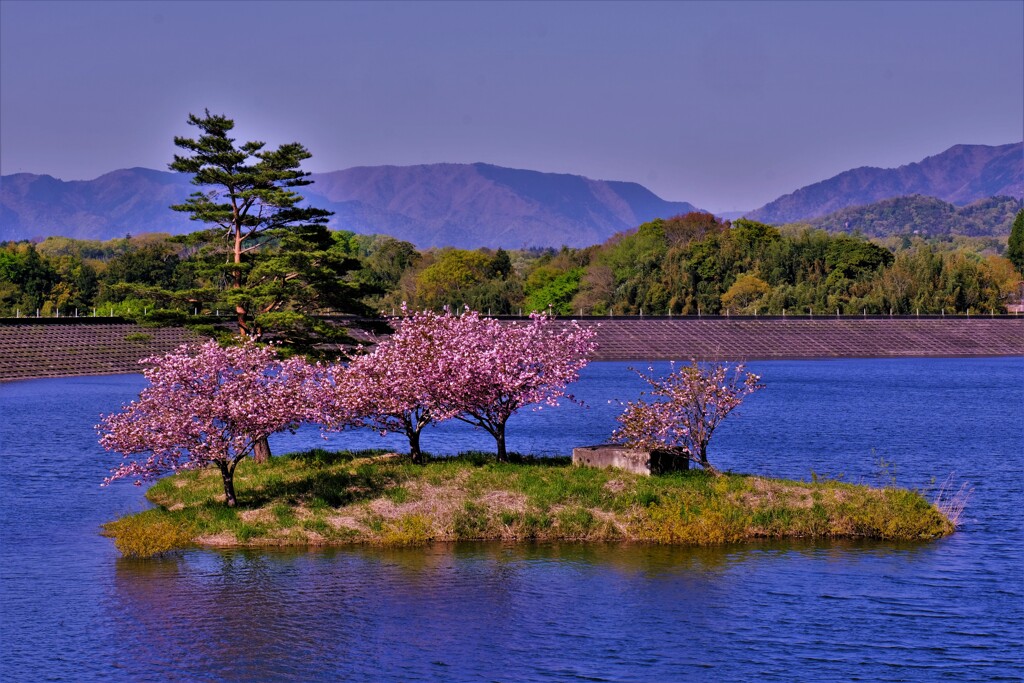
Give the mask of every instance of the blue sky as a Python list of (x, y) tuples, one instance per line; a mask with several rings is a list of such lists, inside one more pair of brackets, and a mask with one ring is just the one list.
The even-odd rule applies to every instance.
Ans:
[(122, 167), (166, 168), (174, 152), (173, 135), (190, 133), (186, 115), (208, 108), (236, 119), (239, 139), (262, 139), (273, 145), (298, 139), (312, 151), (308, 170), (325, 171), (362, 165), (476, 162), (641, 182), (665, 199), (684, 200), (713, 211), (753, 208), (804, 185), (862, 165), (889, 167), (921, 159), (958, 143), (1001, 144), (1024, 139), (1024, 2), (518, 2), (121, 2), (2, 0), (0, 4), (0, 173), (45, 173), (68, 180), (88, 179)]

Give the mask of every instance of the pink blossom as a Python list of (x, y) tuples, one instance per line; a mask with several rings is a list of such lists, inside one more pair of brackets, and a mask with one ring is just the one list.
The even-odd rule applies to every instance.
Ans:
[(758, 375), (745, 372), (742, 363), (731, 369), (725, 364), (715, 363), (702, 366), (694, 360), (660, 379), (638, 372), (653, 388), (645, 394), (660, 399), (651, 403), (642, 399), (627, 403), (626, 408), (618, 419), (620, 426), (613, 434), (613, 439), (642, 448), (677, 450), (712, 473), (718, 473), (707, 460), (707, 446), (717, 426), (750, 394), (763, 388)]
[(594, 330), (582, 328), (574, 322), (559, 325), (547, 315), (533, 314), (527, 323), (502, 323), (494, 319), (481, 318), (472, 310), (460, 317), (461, 324), (458, 337), (452, 340), (453, 351), (458, 357), (456, 380), (451, 387), (456, 418), (485, 430), (496, 439), (498, 460), (507, 460), (505, 433), (507, 420), (521, 408), (531, 405), (558, 406), (560, 398), (575, 401), (565, 390), (568, 385), (578, 380), (580, 371), (586, 366), (596, 347)]
[(313, 368), (300, 357), (280, 361), (273, 349), (247, 341), (238, 346), (223, 348), (211, 341), (199, 346), (186, 345), (164, 356), (149, 358), (141, 362), (153, 365), (143, 372), (150, 385), (120, 413), (105, 416), (97, 427), (103, 448), (124, 454), (125, 462), (113, 471), (103, 484), (125, 477), (149, 479), (166, 473), (217, 465), (223, 477), (227, 505), (235, 505), (233, 474), (238, 463), (252, 451), (256, 441), (273, 433), (294, 427), (307, 416)]
[(574, 399), (564, 391), (567, 385), (576, 380), (594, 349), (594, 332), (572, 323), (559, 327), (547, 316), (535, 316), (527, 323), (503, 323), (467, 309), (460, 315), (427, 311), (410, 313), (403, 307), (403, 317), (394, 321), (397, 331), (378, 345), (372, 352), (356, 356), (347, 367), (338, 366), (329, 371), (329, 380), (321, 384), (323, 420), (329, 427), (340, 428), (350, 424), (370, 425), (384, 433), (394, 431), (408, 436), (412, 458), (421, 462), (420, 433), (428, 424), (456, 418), (487, 430), (496, 439), (499, 459), (506, 459), (505, 423), (518, 409), (533, 404), (557, 405), (560, 398)]
[(329, 369), (326, 381), (321, 383), (322, 422), (330, 429), (339, 429), (349, 425), (371, 426), (382, 433), (397, 432), (405, 434), (410, 441), (410, 453), (415, 461), (421, 462), (420, 434), (427, 425), (453, 418), (458, 412), (454, 399), (457, 383), (462, 374), (461, 361), (455, 345), (464, 328), (464, 319), (447, 311), (440, 314), (428, 310), (409, 314), (403, 305), (404, 318), (393, 320), (397, 332), (382, 340), (371, 352), (357, 355), (347, 367), (338, 365)]

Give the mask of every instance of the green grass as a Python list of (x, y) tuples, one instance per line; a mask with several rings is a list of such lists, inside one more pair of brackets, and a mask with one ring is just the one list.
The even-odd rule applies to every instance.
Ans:
[(716, 478), (698, 470), (648, 477), (618, 471), (572, 467), (568, 458), (543, 459), (514, 455), (510, 463), (498, 463), (488, 454), (470, 453), (452, 458), (431, 458), (426, 467), (379, 451), (336, 453), (320, 449), (273, 458), (263, 465), (245, 460), (234, 474), (239, 506), (226, 508), (219, 472), (212, 469), (180, 473), (157, 482), (146, 494), (157, 508), (111, 522), (104, 528), (125, 555), (146, 556), (195, 544), (213, 546), (335, 545), (361, 543), (400, 546), (463, 540), (615, 541), (705, 545), (760, 539), (797, 538), (865, 538), (899, 540), (931, 539), (952, 533), (955, 524), (917, 492), (891, 487), (875, 488), (831, 480), (800, 482), (729, 473)]

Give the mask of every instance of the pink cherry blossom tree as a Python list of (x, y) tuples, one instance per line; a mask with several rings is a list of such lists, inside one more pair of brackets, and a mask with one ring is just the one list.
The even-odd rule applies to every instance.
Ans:
[[(626, 408), (618, 419), (620, 425), (613, 434), (613, 439), (641, 448), (670, 450), (684, 455), (710, 473), (717, 476), (718, 472), (709, 462), (707, 456), (708, 444), (716, 428), (747, 396), (764, 387), (758, 375), (746, 372), (742, 363), (732, 368), (722, 363), (713, 363), (702, 366), (695, 361), (672, 370), (666, 377), (658, 378), (638, 372), (651, 386), (651, 390), (642, 394), (639, 400), (627, 403)], [(646, 395), (660, 399), (652, 402), (642, 399)]]
[(485, 319), (471, 311), (459, 317), (458, 337), (452, 340), (459, 367), (457, 382), (451, 388), (456, 394), (455, 407), (459, 408), (456, 418), (485, 430), (496, 439), (498, 461), (507, 460), (506, 439), (506, 424), (511, 416), (525, 406), (541, 404), (557, 407), (560, 397), (574, 402), (574, 397), (564, 391), (568, 385), (578, 380), (580, 370), (586, 366), (595, 349), (595, 331), (580, 327), (575, 321), (560, 325), (544, 314), (534, 314), (528, 323), (503, 323), (493, 319)]
[(281, 362), (273, 349), (245, 341), (241, 345), (223, 348), (211, 341), (199, 346), (185, 345), (166, 355), (141, 361), (153, 365), (143, 373), (150, 384), (120, 413), (105, 416), (97, 427), (101, 445), (107, 450), (122, 453), (126, 461), (104, 481), (104, 485), (121, 478), (138, 477), (136, 483), (171, 472), (215, 465), (222, 475), (226, 505), (234, 507), (236, 503), (233, 476), (238, 463), (253, 451), (255, 443), (273, 433), (294, 427), (306, 417), (313, 368), (300, 356)]
[(420, 434), (427, 425), (452, 418), (460, 411), (455, 400), (458, 387), (465, 373), (458, 342), (466, 326), (463, 318), (446, 310), (442, 313), (423, 311), (409, 314), (403, 305), (403, 317), (394, 321), (396, 332), (383, 340), (369, 353), (355, 356), (347, 367), (335, 366), (330, 381), (323, 384), (326, 427), (335, 429), (350, 424), (373, 427), (383, 433), (398, 432), (407, 435), (412, 461), (422, 464), (424, 460), (420, 445)]

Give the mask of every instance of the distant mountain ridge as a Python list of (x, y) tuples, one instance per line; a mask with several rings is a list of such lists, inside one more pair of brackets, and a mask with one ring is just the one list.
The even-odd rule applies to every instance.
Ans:
[[(580, 176), (513, 169), (478, 163), (361, 167), (310, 176), (314, 183), (299, 190), (309, 203), (335, 212), (330, 227), (364, 233), (383, 233), (412, 242), (421, 248), (447, 246), (464, 247), (586, 246), (604, 241), (613, 234), (653, 219), (698, 210), (690, 203), (665, 201), (637, 183), (595, 180)], [(117, 170), (90, 181), (62, 181), (48, 176), (17, 174), (0, 178), (0, 241), (59, 235), (87, 239), (107, 239), (133, 233), (160, 231), (177, 234), (199, 229), (200, 225), (167, 208), (196, 190), (186, 175), (140, 168)]]
[[(603, 242), (612, 235), (650, 220), (699, 210), (690, 203), (665, 201), (638, 183), (596, 180), (576, 175), (548, 173), (478, 163), (359, 167), (311, 175), (314, 184), (300, 189), (310, 204), (335, 211), (330, 227), (362, 233), (383, 233), (411, 242), (420, 247), (581, 247)], [(45, 175), (17, 174), (0, 177), (0, 240), (30, 239), (58, 235), (88, 239), (108, 239), (130, 233), (153, 232), (186, 233), (202, 227), (168, 208), (197, 190), (183, 174), (139, 168), (117, 170), (90, 181), (63, 181)], [(852, 207), (863, 207), (899, 197), (927, 196), (958, 207), (992, 197), (1024, 198), (1024, 146), (1023, 142), (998, 146), (958, 145), (918, 162), (891, 169), (865, 167), (854, 169), (787, 194), (745, 215), (749, 218), (775, 224), (819, 219)], [(898, 215), (914, 223), (927, 213), (969, 231), (991, 229), (1002, 218), (953, 216), (950, 209), (925, 209), (918, 198), (910, 204), (883, 207), (884, 221), (872, 217), (874, 228), (861, 230), (867, 233), (885, 223), (901, 234), (907, 232)], [(846, 215), (842, 223), (863, 221)]]
[(858, 232), (869, 237), (916, 234), (925, 237), (951, 236), (990, 237), (1009, 236), (1016, 215), (1024, 206), (1024, 200), (1007, 196), (985, 198), (960, 207), (933, 197), (915, 195), (888, 199), (862, 206), (850, 207), (810, 221), (811, 225), (833, 232)]
[(86, 239), (108, 239), (122, 236), (126, 233), (158, 232), (183, 233), (200, 228), (186, 216), (170, 210), (170, 204), (179, 203), (195, 189), (184, 175), (141, 168), (119, 169), (89, 181), (62, 181), (51, 176), (22, 173), (0, 177), (0, 240), (29, 239), (57, 235)]
[(933, 197), (960, 206), (985, 198), (999, 196), (1024, 197), (1024, 142), (996, 146), (978, 145), (956, 145), (939, 154), (893, 169), (863, 167), (850, 170), (783, 196), (746, 215), (750, 219), (775, 224), (804, 221), (823, 216), (848, 207), (865, 205), (899, 196), (921, 195)]

